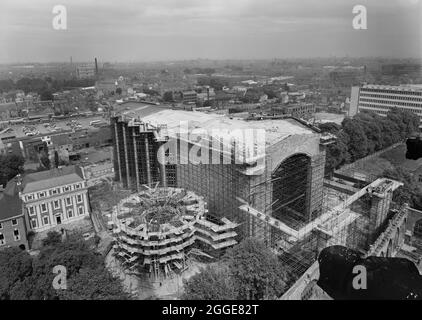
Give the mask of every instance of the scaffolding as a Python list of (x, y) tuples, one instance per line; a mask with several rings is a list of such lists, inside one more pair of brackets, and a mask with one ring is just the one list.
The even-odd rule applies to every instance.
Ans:
[(213, 259), (220, 255), (226, 249), (236, 244), (237, 234), (235, 230), (238, 225), (226, 219), (217, 219), (207, 214), (206, 204), (203, 199), (192, 192), (181, 188), (160, 188), (156, 186), (135, 194), (123, 200), (114, 208), (112, 216), (114, 239), (114, 253), (128, 272), (140, 275), (148, 275), (151, 281), (160, 281), (167, 278), (171, 278), (187, 269), (193, 256), (202, 258)]
[[(342, 195), (332, 208), (324, 207), (324, 212), (317, 217), (305, 223), (301, 220), (297, 223), (291, 223), (292, 216), (287, 220), (271, 215), (270, 211), (264, 212), (256, 209), (243, 199), (238, 199), (242, 204), (240, 210), (257, 222), (263, 223), (269, 231), (271, 241), (266, 242), (277, 255), (285, 268), (289, 284), (293, 284), (316, 260), (319, 253), (323, 248), (333, 245), (343, 245), (364, 253), (368, 251), (372, 242), (376, 239), (383, 228), (388, 217), (387, 213), (390, 209), (392, 192), (402, 185), (398, 182), (383, 178), (375, 181), (351, 195)], [(322, 195), (325, 199), (327, 191)]]

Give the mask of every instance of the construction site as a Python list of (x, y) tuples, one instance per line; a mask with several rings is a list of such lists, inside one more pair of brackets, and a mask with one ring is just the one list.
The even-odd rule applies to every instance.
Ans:
[(224, 251), (237, 243), (236, 224), (225, 218), (216, 219), (208, 215), (205, 201), (193, 192), (178, 188), (160, 188), (156, 187), (134, 194), (123, 200), (114, 208), (112, 213), (113, 231), (115, 241), (113, 247), (114, 253), (128, 273), (135, 275), (144, 276), (151, 282), (162, 282), (169, 278), (173, 278), (187, 270), (193, 261), (201, 261), (212, 262), (219, 258)]
[[(239, 233), (243, 236), (256, 236), (267, 242), (269, 229), (259, 222), (253, 224), (250, 217), (239, 210), (239, 198), (244, 199), (253, 207), (269, 215), (275, 214), (279, 219), (291, 220), (299, 225), (313, 220), (322, 213), (323, 199), (323, 182), (325, 159), (325, 147), (330, 139), (320, 134), (318, 130), (300, 120), (286, 117), (263, 119), (238, 119), (216, 114), (178, 110), (148, 106), (141, 106), (126, 113), (116, 114), (112, 119), (115, 149), (115, 178), (126, 188), (137, 191), (144, 185), (155, 185), (177, 187), (191, 190), (204, 198), (208, 205), (209, 214), (220, 218), (225, 217), (240, 224)], [(217, 162), (193, 161), (185, 158), (199, 149), (202, 156), (207, 155)], [(239, 135), (245, 135), (251, 131), (256, 133), (264, 132), (264, 137), (238, 139)], [(194, 134), (195, 130), (202, 130), (201, 140)], [(180, 123), (186, 123), (186, 131), (181, 131)], [(160, 157), (164, 158), (165, 162), (159, 161)], [(161, 146), (167, 147), (164, 151)]]
[[(408, 207), (396, 205), (392, 200), (393, 192), (403, 184), (389, 179), (379, 178), (367, 181), (345, 176), (340, 179), (326, 180), (324, 174), (326, 147), (335, 141), (335, 137), (321, 134), (318, 129), (299, 119), (288, 117), (258, 117), (241, 119), (215, 114), (143, 106), (138, 109), (132, 109), (130, 113), (117, 114), (112, 120), (115, 147), (115, 167), (116, 179), (125, 187), (137, 191), (145, 184), (150, 186), (156, 183), (163, 187), (170, 186), (190, 190), (203, 197), (207, 203), (208, 211), (205, 215), (228, 219), (238, 225), (238, 239), (253, 237), (260, 239), (277, 254), (287, 273), (287, 296), (298, 298), (296, 289), (303, 279), (309, 276), (309, 271), (315, 277), (315, 265), (319, 252), (327, 246), (342, 245), (358, 251), (363, 255), (396, 256), (402, 249), (405, 237)], [(215, 157), (214, 141), (224, 142), (221, 137), (213, 133), (212, 128), (225, 129), (228, 137), (234, 136), (234, 131), (252, 129), (265, 131), (264, 149), (249, 156), (244, 156), (241, 162), (236, 161), (216, 163), (208, 163), (184, 161), (183, 156), (198, 147), (199, 142), (176, 130), (181, 121), (187, 122), (187, 133), (199, 128), (204, 130), (207, 143), (200, 153), (206, 152)], [(251, 149), (258, 149), (257, 142), (248, 147), (239, 144), (239, 140), (228, 139), (232, 153), (220, 152), (217, 159), (237, 159), (234, 151), (242, 150), (245, 155)], [(159, 152), (161, 146), (173, 142), (176, 147)], [(164, 163), (157, 160), (160, 156), (167, 159)]]

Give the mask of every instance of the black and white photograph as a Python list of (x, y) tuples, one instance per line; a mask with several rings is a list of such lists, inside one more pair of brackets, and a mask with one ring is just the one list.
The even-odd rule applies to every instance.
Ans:
[(150, 311), (153, 319), (254, 318), (265, 313), (274, 315), (293, 300), (306, 304), (313, 300), (422, 300), (422, 0), (0, 0), (0, 305), (19, 300), (112, 300)]

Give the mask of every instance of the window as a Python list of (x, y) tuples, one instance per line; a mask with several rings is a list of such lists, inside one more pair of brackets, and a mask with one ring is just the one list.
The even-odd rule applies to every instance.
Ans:
[(33, 220), (32, 218), (30, 222), (31, 224), (31, 228), (35, 229), (36, 227), (37, 229), (37, 219), (33, 218)]
[(67, 186), (63, 188), (64, 192), (67, 192), (71, 190), (71, 187), (69, 186)]
[(59, 209), (60, 208), (60, 204), (59, 200), (55, 200), (53, 203), (53, 204), (54, 209)]
[(17, 219), (12, 219), (12, 225), (15, 226), (19, 223), (18, 222)]
[(79, 215), (83, 215), (84, 213), (84, 207), (78, 207), (78, 213)]
[(4, 245), (6, 243), (4, 237), (4, 236), (1, 232), (0, 235), (0, 245)]
[(48, 216), (44, 216), (43, 219), (43, 223), (44, 225), (48, 225), (49, 223), (49, 217)]
[(26, 197), (27, 202), (29, 200), (33, 200), (34, 198), (34, 197), (32, 194), (27, 196)]
[(56, 195), (58, 193), (58, 189), (54, 189), (50, 190), (50, 195)]
[(76, 184), (75, 187), (75, 189), (80, 189), (81, 188), (81, 184)]
[(3, 226), (1, 222), (0, 225), (0, 229), (3, 229)]
[(45, 195), (45, 192), (40, 192), (39, 194), (38, 192), (38, 197), (41, 198), (45, 197), (46, 193)]
[(42, 212), (47, 212), (47, 207), (45, 203), (44, 203), (40, 205), (41, 211)]
[(77, 203), (81, 203), (82, 201), (82, 195), (78, 194), (80, 195), (77, 195)]
[(34, 215), (35, 214), (35, 210), (34, 207), (28, 207), (28, 211), (29, 215)]
[(20, 240), (20, 236), (19, 231), (18, 229), (14, 229), (14, 234), (13, 232), (15, 241), (19, 241)]
[(71, 205), (72, 203), (71, 198), (69, 197), (67, 198), (66, 199), (66, 203), (67, 205)]
[(74, 210), (70, 209), (66, 212), (68, 213), (68, 218), (72, 218), (73, 216), (73, 211)]

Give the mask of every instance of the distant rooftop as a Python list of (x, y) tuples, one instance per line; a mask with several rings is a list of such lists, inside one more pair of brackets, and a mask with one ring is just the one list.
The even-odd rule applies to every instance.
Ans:
[(67, 184), (80, 182), (84, 181), (82, 169), (76, 166), (67, 166), (65, 167), (57, 168), (46, 171), (43, 171), (26, 175), (24, 177), (22, 181), (22, 192), (25, 193), (33, 192), (52, 188), (60, 186)]
[(394, 86), (388, 85), (377, 85), (371, 84), (369, 85), (363, 85), (363, 88), (374, 89), (390, 90), (403, 91), (418, 92), (422, 92), (422, 84), (410, 84)]

